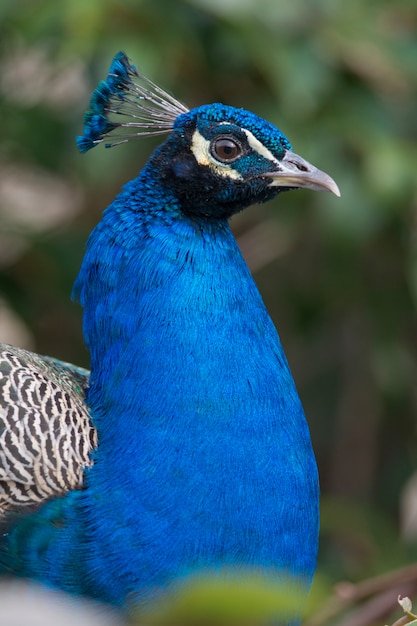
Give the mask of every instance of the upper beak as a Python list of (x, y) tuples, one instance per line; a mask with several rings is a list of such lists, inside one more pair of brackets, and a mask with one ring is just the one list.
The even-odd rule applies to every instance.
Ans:
[(270, 186), (289, 187), (306, 188), (319, 191), (329, 191), (340, 197), (340, 192), (336, 183), (328, 174), (318, 169), (301, 157), (291, 151), (287, 150), (284, 156), (279, 162), (280, 170), (269, 172), (263, 175), (271, 178)]

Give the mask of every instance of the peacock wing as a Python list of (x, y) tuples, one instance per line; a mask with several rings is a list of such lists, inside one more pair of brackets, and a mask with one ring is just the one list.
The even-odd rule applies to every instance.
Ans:
[(4, 344), (0, 344), (0, 520), (7, 512), (34, 509), (48, 499), (61, 496), (70, 490), (83, 488), (84, 469), (92, 463), (90, 454), (97, 443), (97, 434), (91, 422), (85, 399), (89, 378), (89, 371), (67, 363)]

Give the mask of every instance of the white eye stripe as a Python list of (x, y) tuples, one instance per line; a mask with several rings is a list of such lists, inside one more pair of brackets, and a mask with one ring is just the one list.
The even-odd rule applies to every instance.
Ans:
[(242, 175), (229, 164), (223, 164), (213, 158), (210, 152), (210, 142), (201, 135), (196, 128), (193, 135), (191, 147), (191, 150), (198, 164), (201, 165), (208, 166), (212, 171), (218, 175), (236, 180), (241, 180), (243, 179)]
[(244, 128), (240, 129), (244, 132), (247, 138), (249, 146), (256, 152), (261, 156), (269, 160), (277, 165), (278, 161), (271, 151), (262, 144), (251, 132)]

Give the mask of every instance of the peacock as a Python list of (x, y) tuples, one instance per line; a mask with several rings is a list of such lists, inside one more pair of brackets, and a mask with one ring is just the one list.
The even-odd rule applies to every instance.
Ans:
[(221, 579), (243, 570), (256, 571), (268, 581), (293, 581), (300, 599), (296, 612), (285, 619), (277, 615), (277, 624), (298, 624), (316, 565), (319, 523), (318, 475), (307, 423), (279, 337), (229, 226), (230, 217), (252, 204), (266, 202), (285, 190), (304, 188), (340, 193), (333, 179), (293, 152), (289, 141), (275, 126), (246, 110), (216, 103), (189, 109), (140, 73), (122, 51), (114, 57), (107, 78), (94, 90), (78, 147), (83, 153), (103, 142), (107, 148), (136, 137), (167, 134), (136, 178), (125, 185), (90, 235), (72, 296), (83, 305), (83, 334), (92, 359), (90, 371), (5, 344), (0, 348), (0, 574), (29, 578), (64, 591), (101, 600), (123, 610), (144, 606), (164, 592), (177, 590), (189, 578), (203, 571)]

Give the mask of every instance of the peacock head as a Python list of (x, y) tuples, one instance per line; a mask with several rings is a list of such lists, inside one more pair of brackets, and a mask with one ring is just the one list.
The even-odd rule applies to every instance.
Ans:
[(158, 173), (160, 182), (174, 192), (184, 212), (207, 218), (226, 218), (252, 204), (269, 200), (283, 190), (302, 188), (329, 191), (339, 196), (340, 192), (333, 179), (293, 152), (288, 140), (279, 129), (249, 111), (216, 103), (189, 109), (139, 73), (122, 51), (114, 58), (106, 81), (102, 81), (92, 95), (89, 111), (86, 115), (83, 136), (76, 138), (79, 149), (84, 152), (104, 141), (110, 133), (114, 140), (105, 147), (112, 147), (132, 137), (170, 133), (168, 139), (155, 153), (149, 165)]

